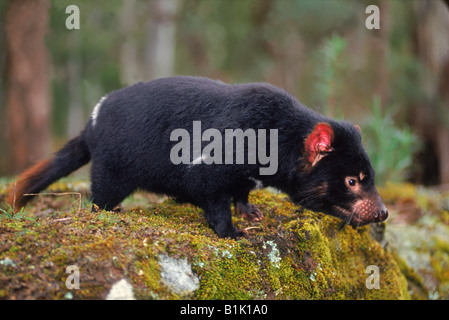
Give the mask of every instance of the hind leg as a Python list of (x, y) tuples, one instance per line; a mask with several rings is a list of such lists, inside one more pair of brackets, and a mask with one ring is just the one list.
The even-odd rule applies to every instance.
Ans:
[[(124, 181), (121, 177), (126, 175), (122, 175), (112, 174), (105, 170), (93, 165), (92, 167), (91, 180), (92, 202), (101, 210), (111, 211), (125, 199), (129, 195), (134, 191), (136, 187), (128, 181)], [(94, 205), (92, 209), (95, 210)]]

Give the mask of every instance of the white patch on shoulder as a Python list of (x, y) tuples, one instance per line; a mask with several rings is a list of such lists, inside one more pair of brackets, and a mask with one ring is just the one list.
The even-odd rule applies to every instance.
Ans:
[(204, 156), (200, 156), (202, 157), (198, 157), (192, 161), (190, 165), (195, 165), (200, 164), (208, 157)]
[(92, 120), (92, 126), (94, 126), (96, 125), (96, 121), (102, 104), (107, 97), (108, 96), (105, 96), (100, 99), (100, 100), (95, 106), (91, 116)]

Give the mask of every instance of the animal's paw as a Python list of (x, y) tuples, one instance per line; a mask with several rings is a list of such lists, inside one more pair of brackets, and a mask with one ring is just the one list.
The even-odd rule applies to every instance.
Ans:
[(238, 202), (236, 205), (236, 211), (239, 213), (246, 219), (253, 222), (257, 222), (261, 220), (263, 218), (263, 214), (261, 210), (255, 205), (248, 203), (242, 203)]
[(242, 238), (248, 239), (250, 238), (246, 231), (238, 229), (236, 229), (236, 235), (234, 239), (237, 240), (244, 239)]
[(225, 230), (221, 231), (215, 230), (217, 234), (220, 238), (229, 238), (237, 240), (244, 238), (248, 239), (249, 237), (246, 231), (233, 227), (232, 228), (228, 228)]

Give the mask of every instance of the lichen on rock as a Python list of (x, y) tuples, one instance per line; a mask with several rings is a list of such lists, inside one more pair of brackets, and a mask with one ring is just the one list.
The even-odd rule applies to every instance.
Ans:
[(385, 237), (390, 251), (394, 253), (402, 272), (406, 276), (411, 297), (415, 299), (449, 299), (449, 193), (416, 187), (410, 184), (393, 184), (389, 183), (382, 191), (382, 196), (390, 200), (393, 205), (392, 216), (386, 230)]
[(171, 290), (178, 294), (185, 295), (194, 292), (198, 288), (199, 284), (199, 278), (192, 273), (191, 266), (186, 259), (175, 259), (168, 256), (162, 253), (159, 257), (159, 264), (161, 268), (161, 281)]

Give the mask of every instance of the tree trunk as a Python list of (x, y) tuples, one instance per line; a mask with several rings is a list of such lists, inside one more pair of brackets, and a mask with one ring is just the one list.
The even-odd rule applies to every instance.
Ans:
[(138, 41), (137, 36), (138, 24), (136, 24), (137, 16), (136, 0), (128, 0), (124, 1), (120, 16), (120, 20), (123, 40), (120, 47), (120, 70), (122, 83), (126, 85), (131, 85), (137, 82), (145, 80), (143, 75), (142, 60), (138, 53)]
[(171, 75), (174, 73), (175, 52), (176, 36), (176, 15), (178, 3), (178, 0), (149, 0), (150, 16), (147, 43), (145, 50), (145, 68), (147, 80), (154, 79)]
[(47, 64), (47, 51), (45, 45), (45, 36), (47, 28), (49, 2), (45, 0), (10, 0), (6, 15), (7, 70), (7, 99), (8, 137), (10, 145), (11, 168), (12, 172), (17, 173), (33, 162), (46, 156), (49, 150), (49, 129), (50, 101)]
[(383, 109), (387, 106), (389, 91), (389, 84), (388, 80), (389, 78), (387, 64), (387, 57), (389, 45), (389, 38), (391, 26), (390, 19), (390, 14), (391, 8), (389, 0), (381, 0), (379, 4), (380, 16), (380, 30), (378, 30), (378, 37), (375, 48), (378, 59), (377, 72), (376, 87), (375, 89), (381, 100), (381, 106)]
[(442, 116), (443, 124), (439, 127), (440, 132), (438, 135), (438, 144), (439, 142), (438, 155), (440, 164), (439, 168), (439, 172), (442, 184), (449, 184), (449, 56), (449, 48), (447, 48), (447, 57), (442, 68), (443, 71), (441, 72), (439, 82), (439, 87), (438, 91), (442, 101), (443, 106), (442, 106), (445, 116)]
[(68, 31), (67, 40), (67, 45), (70, 50), (67, 62), (68, 80), (69, 109), (68, 134), (69, 138), (73, 138), (79, 134), (85, 126), (85, 122), (82, 101), (82, 64), (80, 51), (81, 45), (81, 35), (79, 31), (75, 30), (71, 31)]
[[(449, 29), (449, 8), (443, 1), (422, 1), (418, 3), (418, 22), (416, 32), (416, 40), (417, 54), (426, 69), (422, 79), (422, 85), (426, 94), (426, 101), (421, 103), (415, 114), (415, 124), (423, 137), (426, 144), (434, 147), (426, 150), (434, 154), (429, 157), (435, 157), (437, 160), (437, 167), (429, 163), (423, 163), (425, 172), (432, 168), (438, 176), (438, 181), (431, 180), (426, 182), (449, 184), (449, 94), (448, 90), (449, 64), (449, 40), (447, 32)], [(423, 180), (426, 183), (425, 176)]]

